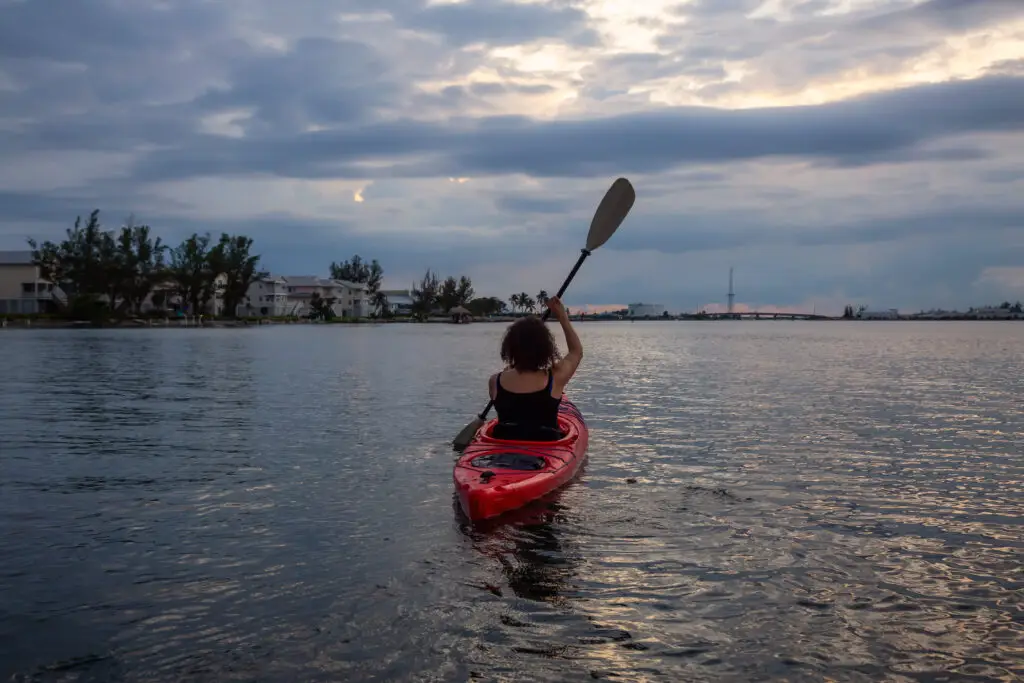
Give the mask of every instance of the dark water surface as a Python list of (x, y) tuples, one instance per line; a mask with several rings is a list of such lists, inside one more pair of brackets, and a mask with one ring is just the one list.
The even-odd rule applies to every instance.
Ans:
[(483, 403), (502, 325), (297, 326), (234, 330), (2, 331), (0, 386), (0, 681), (567, 681), (603, 678), (619, 681), (1011, 681), (1024, 675), (1024, 325), (996, 323), (751, 323), (581, 324), (587, 357), (570, 391), (591, 426), (590, 460), (579, 480), (537, 507), (499, 524), (471, 530), (453, 505), (449, 440)]

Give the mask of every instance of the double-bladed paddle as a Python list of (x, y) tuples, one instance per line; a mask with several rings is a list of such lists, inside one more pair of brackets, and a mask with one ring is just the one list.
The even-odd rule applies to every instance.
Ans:
[[(576, 263), (555, 296), (561, 297), (586, 258), (596, 249), (603, 245), (615, 232), (628, 214), (635, 200), (635, 192), (631, 184), (626, 178), (621, 177), (615, 180), (604, 196), (596, 211), (591, 223), (586, 242)], [(485, 423), (488, 414), (493, 405), (493, 398), (481, 413), (461, 430), (452, 443), (453, 450), (462, 451), (468, 446), (481, 426)], [(546, 320), (550, 314), (550, 308), (542, 314), (542, 320)]]

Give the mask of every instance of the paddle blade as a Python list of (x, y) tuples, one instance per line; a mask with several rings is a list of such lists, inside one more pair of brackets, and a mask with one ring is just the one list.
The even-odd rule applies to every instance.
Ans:
[(484, 420), (478, 417), (463, 428), (453, 441), (452, 446), (453, 450), (462, 452), (471, 443), (477, 432), (484, 423)]
[(621, 224), (631, 209), (635, 200), (635, 191), (630, 182), (624, 177), (619, 177), (612, 185), (606, 193), (593, 217), (586, 244), (586, 250), (591, 251), (601, 246), (611, 237)]

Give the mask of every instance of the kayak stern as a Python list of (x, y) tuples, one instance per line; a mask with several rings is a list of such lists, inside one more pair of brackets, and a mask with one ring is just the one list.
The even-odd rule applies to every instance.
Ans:
[(559, 425), (565, 437), (557, 441), (547, 442), (517, 441), (498, 439), (491, 436), (491, 430), (497, 422), (493, 419), (481, 427), (454, 467), (453, 477), (461, 508), (470, 521), (489, 519), (523, 506), (562, 486), (574, 477), (585, 459), (589, 436), (585, 421), (575, 405), (564, 397), (559, 411)]

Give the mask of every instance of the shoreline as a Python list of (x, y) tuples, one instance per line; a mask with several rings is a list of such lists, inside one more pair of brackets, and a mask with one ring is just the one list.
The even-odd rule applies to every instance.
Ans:
[[(283, 325), (342, 325), (447, 324), (451, 325), (482, 324), (509, 324), (517, 319), (512, 316), (500, 316), (476, 319), (469, 322), (455, 323), (447, 318), (437, 317), (417, 322), (411, 318), (389, 319), (339, 319), (328, 321), (316, 321), (305, 319), (205, 319), (201, 321), (193, 319), (133, 319), (96, 322), (85, 320), (71, 320), (47, 317), (20, 316), (16, 318), (0, 318), (0, 329), (233, 329)], [(1024, 318), (984, 318), (962, 317), (933, 318), (925, 317), (904, 317), (888, 319), (864, 319), (820, 316), (806, 317), (781, 314), (777, 317), (771, 316), (737, 318), (708, 316), (682, 316), (647, 318), (626, 318), (587, 316), (571, 317), (573, 323), (604, 323), (627, 322), (666, 323), (677, 322), (831, 322), (888, 323), (911, 322), (1024, 322)]]

